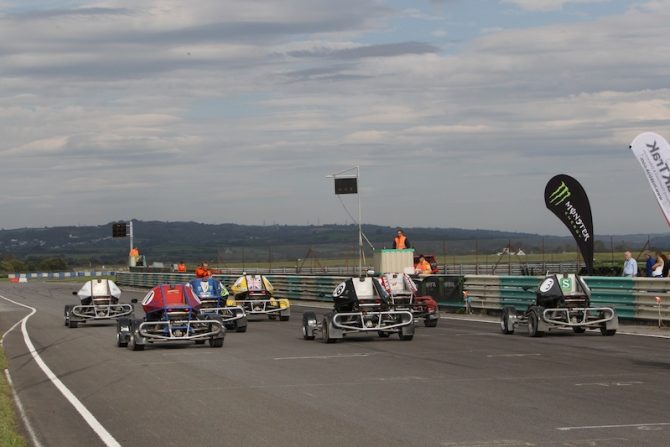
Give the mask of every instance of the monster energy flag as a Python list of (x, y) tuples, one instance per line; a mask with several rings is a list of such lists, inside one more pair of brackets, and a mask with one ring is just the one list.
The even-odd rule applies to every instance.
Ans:
[(646, 132), (637, 136), (630, 145), (630, 149), (632, 150), (643, 169), (655, 196), (665, 216), (667, 222), (670, 224), (670, 146), (666, 140), (660, 135), (650, 132)]
[(581, 184), (574, 178), (564, 174), (560, 174), (550, 179), (545, 188), (545, 205), (551, 211), (567, 226), (577, 243), (589, 273), (593, 270), (593, 258), (594, 248), (592, 214), (588, 198)]

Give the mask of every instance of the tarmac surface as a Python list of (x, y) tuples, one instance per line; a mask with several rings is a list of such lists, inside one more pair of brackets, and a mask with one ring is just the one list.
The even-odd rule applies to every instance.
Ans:
[[(542, 338), (529, 338), (524, 331), (506, 336), (490, 321), (474, 321), (468, 317), (441, 319), (437, 328), (418, 327), (413, 341), (368, 336), (349, 338), (334, 344), (302, 340), (301, 313), (308, 308), (293, 303), (291, 321), (251, 320), (247, 333), (227, 333), (223, 349), (191, 344), (149, 346), (142, 353), (115, 347), (116, 323), (85, 324), (73, 330), (63, 325), (63, 305), (78, 302), (70, 293), (81, 286), (73, 283), (32, 281), (26, 284), (0, 283), (0, 296), (37, 309), (24, 327), (40, 358), (110, 435), (106, 445), (141, 446), (383, 446), (513, 447), (523, 446), (670, 446), (670, 338), (629, 335), (601, 336), (598, 331), (579, 335), (557, 330)], [(3, 339), (11, 377), (39, 446), (83, 445), (100, 447), (104, 442), (46, 375), (28, 349), (19, 325)], [(0, 334), (30, 313), (30, 310), (0, 298)], [(661, 336), (667, 332), (625, 326), (622, 331)], [(142, 291), (124, 291), (121, 302), (144, 296)]]

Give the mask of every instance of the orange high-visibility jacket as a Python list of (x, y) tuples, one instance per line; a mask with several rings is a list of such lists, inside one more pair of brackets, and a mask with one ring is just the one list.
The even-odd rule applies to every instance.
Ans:
[(405, 249), (410, 248), (410, 244), (409, 241), (406, 236), (402, 235), (403, 236), (396, 236), (394, 239), (393, 248), (396, 249)]
[(195, 274), (197, 278), (202, 278), (211, 276), (211, 271), (201, 266), (198, 266), (195, 270)]

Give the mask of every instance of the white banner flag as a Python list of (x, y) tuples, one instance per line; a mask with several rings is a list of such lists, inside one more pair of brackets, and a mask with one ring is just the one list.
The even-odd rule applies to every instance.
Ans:
[(650, 132), (646, 132), (637, 136), (630, 145), (630, 148), (638, 159), (669, 225), (670, 225), (670, 146), (666, 140), (660, 135)]

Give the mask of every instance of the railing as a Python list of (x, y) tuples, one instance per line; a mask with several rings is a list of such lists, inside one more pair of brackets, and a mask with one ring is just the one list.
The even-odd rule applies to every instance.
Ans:
[[(607, 306), (614, 307), (620, 317), (639, 320), (670, 321), (670, 279), (633, 278), (584, 276), (583, 278), (592, 292), (591, 305), (596, 306)], [(465, 275), (464, 286), (472, 300), (473, 309), (477, 309), (499, 311), (502, 307), (510, 305), (521, 309), (525, 309), (534, 302), (536, 288), (543, 277), (515, 276)]]
[[(534, 302), (536, 289), (542, 279), (542, 276), (515, 276), (465, 275), (464, 277), (435, 275), (424, 279), (424, 283), (430, 280), (443, 283), (441, 288), (427, 291), (445, 308), (456, 309), (465, 307), (460, 292), (461, 282), (472, 301), (474, 311), (498, 313), (504, 306), (511, 305), (523, 310)], [(670, 321), (670, 279), (599, 277), (583, 277), (592, 292), (592, 306), (613, 306), (620, 317), (637, 320)], [(330, 302), (333, 290), (347, 276), (319, 275), (289, 275), (267, 274), (268, 278), (274, 286), (278, 296), (294, 300), (318, 300)], [(118, 285), (149, 287), (164, 283), (181, 283), (193, 279), (193, 275), (181, 273), (158, 273), (118, 272), (117, 278)], [(227, 285), (231, 284), (237, 279), (238, 274), (214, 275)]]

